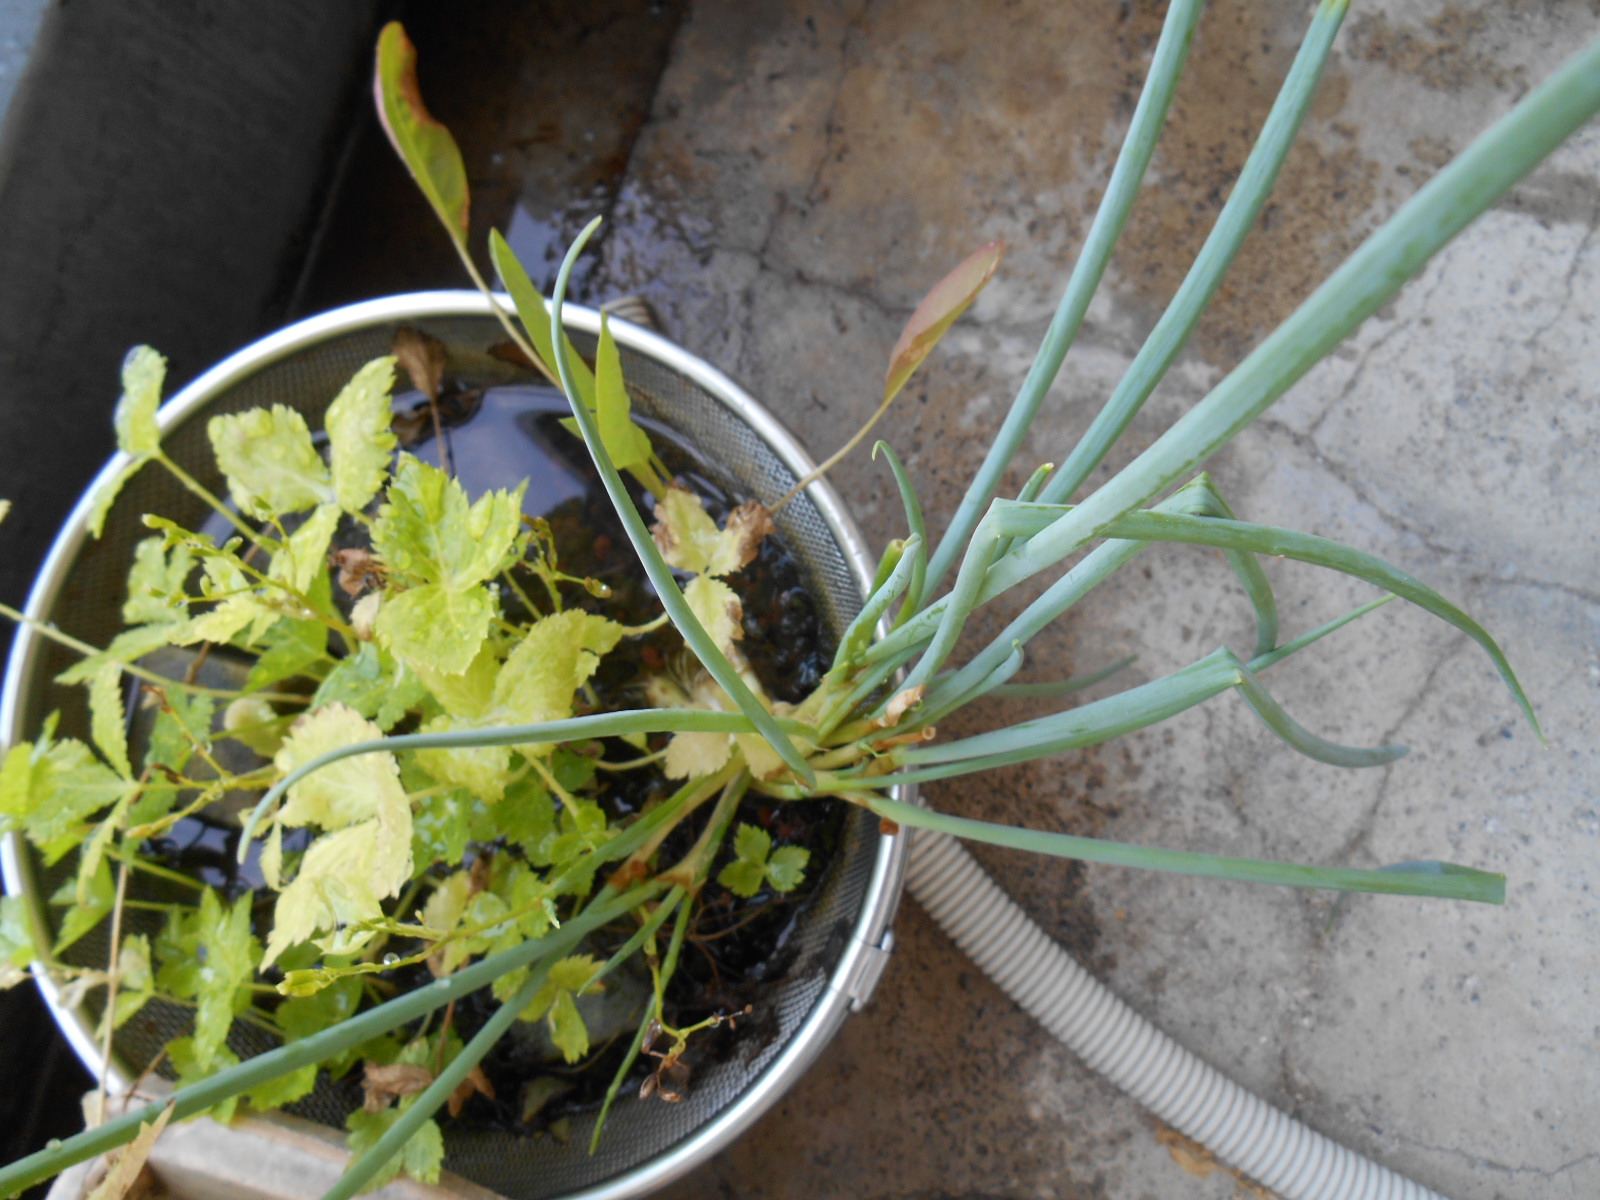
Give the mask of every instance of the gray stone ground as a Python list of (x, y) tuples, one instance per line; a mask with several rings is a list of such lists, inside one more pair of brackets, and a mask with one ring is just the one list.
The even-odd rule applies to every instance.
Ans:
[[(1507, 872), (1511, 898), (1502, 910), (1423, 900), (1331, 897), (986, 855), (1019, 898), (1140, 1010), (1214, 1062), (1319, 1128), (1454, 1198), (1600, 1196), (1600, 951), (1595, 934), (1600, 750), (1600, 404), (1600, 128), (1589, 127), (1211, 465), (1241, 516), (1325, 533), (1381, 554), (1462, 602), (1502, 639), (1538, 707), (1550, 744), (1540, 747), (1482, 654), (1454, 629), (1395, 605), (1272, 674), (1277, 695), (1307, 725), (1339, 741), (1408, 743), (1414, 753), (1392, 767), (1351, 773), (1305, 761), (1282, 746), (1232, 697), (1103, 749), (929, 792), (936, 806), (1138, 842), (1359, 867), (1436, 856)], [(1106, 176), (1158, 27), (1157, 5), (701, 0), (686, 22), (629, 170), (602, 273), (614, 291), (643, 291), (676, 338), (747, 383), (821, 455), (867, 415), (892, 341), (921, 292), (978, 242), (1004, 236), (1013, 249), (1000, 277), (905, 397), (887, 431), (941, 521), (1022, 377)], [(1179, 1145), (1037, 1031), (908, 904), (897, 954), (870, 1012), (854, 1020), (812, 1074), (743, 1142), (670, 1194), (766, 1197), (1223, 1197), (1256, 1193)], [(1148, 443), (1453, 152), (1600, 27), (1600, 5), (1574, 0), (1361, 5), (1346, 24), (1302, 143), (1230, 284), (1178, 368), (1130, 431), (1133, 449)], [(1179, 281), (1265, 112), (1307, 17), (1303, 0), (1220, 0), (1210, 6), (1139, 214), (1020, 465), (1061, 459)], [(1030, 677), (1049, 678), (1137, 652), (1136, 682), (1251, 635), (1248, 609), (1219, 562), (1196, 550), (1158, 551), (1039, 642)], [(1340, 578), (1277, 564), (1286, 628), (1305, 629), (1372, 595)], [(859, 455), (835, 476), (875, 543), (901, 532), (889, 476)], [(961, 722), (970, 729), (1016, 714), (998, 704)]]

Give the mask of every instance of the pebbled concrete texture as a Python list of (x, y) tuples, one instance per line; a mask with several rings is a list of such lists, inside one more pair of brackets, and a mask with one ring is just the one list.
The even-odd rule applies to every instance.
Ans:
[[(1461, 603), (1503, 642), (1537, 707), (1550, 744), (1542, 748), (1484, 655), (1456, 629), (1394, 604), (1267, 677), (1286, 709), (1319, 734), (1356, 744), (1407, 743), (1413, 754), (1388, 768), (1344, 772), (1296, 756), (1231, 696), (1108, 747), (928, 791), (940, 808), (1134, 842), (1359, 867), (1435, 856), (1508, 873), (1506, 906), (1311, 894), (983, 854), (1011, 891), (1140, 1011), (1234, 1076), (1325, 1132), (1453, 1198), (1556, 1200), (1600, 1195), (1600, 941), (1595, 933), (1600, 759), (1600, 403), (1600, 128), (1590, 127), (1516, 190), (1210, 465), (1240, 517), (1307, 529), (1382, 555)], [(1003, 236), (1012, 247), (1002, 273), (902, 398), (886, 427), (940, 527), (1021, 379), (1098, 200), (1160, 26), (1158, 6), (700, 0), (688, 14), (624, 177), (593, 291), (643, 292), (673, 337), (727, 369), (772, 406), (821, 456), (870, 413), (890, 345), (922, 292), (978, 242)], [(1214, 1198), (1260, 1194), (1173, 1139), (1036, 1029), (908, 903), (894, 960), (875, 999), (801, 1085), (741, 1143), (668, 1194), (749, 1196)], [(1409, 0), (1353, 13), (1341, 35), (1302, 139), (1228, 286), (1116, 457), (1123, 462), (1192, 404), (1387, 214), (1600, 25), (1596, 3)], [(1135, 351), (1200, 244), (1290, 61), (1308, 13), (1300, 0), (1212, 3), (1128, 236), (1009, 485), (1041, 460), (1060, 461)], [(1247, 605), (1219, 559), (1183, 548), (1152, 551), (1036, 642), (1027, 677), (1054, 678), (1138, 653), (1131, 682), (1160, 676), (1224, 643), (1246, 651), (1254, 630)], [(1286, 631), (1296, 634), (1371, 597), (1371, 588), (1301, 566), (1272, 563)], [(874, 542), (902, 533), (891, 479), (861, 453), (834, 474)], [(971, 731), (1022, 715), (1009, 701), (964, 714), (948, 731)], [(974, 636), (999, 629), (1005, 601), (975, 620)]]

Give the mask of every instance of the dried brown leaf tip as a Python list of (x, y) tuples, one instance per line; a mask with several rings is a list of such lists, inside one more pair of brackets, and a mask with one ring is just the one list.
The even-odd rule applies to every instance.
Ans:
[(730, 514), (726, 523), (725, 532), (734, 543), (739, 567), (747, 566), (757, 556), (762, 539), (777, 531), (769, 510), (760, 501), (752, 500), (737, 507)]
[(883, 721), (883, 727), (892, 727), (899, 722), (900, 717), (920, 702), (925, 692), (925, 685), (919, 684), (913, 687), (902, 690), (891, 699), (887, 707)]
[(448, 1113), (452, 1117), (458, 1116), (465, 1105), (474, 1095), (481, 1094), (491, 1101), (497, 1097), (492, 1083), (479, 1065), (475, 1065), (450, 1096), (447, 1102)]
[(674, 482), (668, 489), (655, 510), (656, 522), (652, 529), (653, 537), (667, 562), (680, 570), (718, 577), (729, 575), (751, 562), (757, 555), (761, 540), (775, 529), (770, 512), (758, 500), (742, 504), (730, 512), (723, 528), (719, 530), (711, 517), (706, 513), (700, 496)]
[(447, 350), (443, 342), (419, 329), (407, 326), (396, 330), (391, 346), (392, 352), (411, 378), (413, 386), (436, 403), (440, 397), (447, 358)]
[(329, 554), (329, 566), (337, 570), (339, 587), (349, 596), (356, 597), (369, 588), (381, 583), (382, 572), (371, 552), (361, 548), (344, 548)]
[(364, 1109), (370, 1113), (382, 1112), (396, 1099), (423, 1091), (433, 1082), (434, 1075), (426, 1067), (401, 1063), (382, 1065), (368, 1061), (365, 1065), (362, 1086), (364, 1094)]

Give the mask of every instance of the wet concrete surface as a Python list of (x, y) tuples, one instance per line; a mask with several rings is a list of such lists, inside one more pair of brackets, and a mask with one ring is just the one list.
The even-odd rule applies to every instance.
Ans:
[[(1454, 1198), (1574, 1198), (1600, 1195), (1596, 905), (1600, 720), (1599, 472), (1600, 130), (1589, 127), (1211, 464), (1240, 517), (1308, 529), (1380, 554), (1461, 602), (1503, 641), (1539, 710), (1550, 744), (1541, 748), (1481, 653), (1455, 630), (1395, 605), (1272, 673), (1268, 681), (1289, 711), (1321, 735), (1358, 744), (1404, 741), (1414, 753), (1393, 766), (1354, 773), (1308, 762), (1281, 745), (1232, 697), (1100, 749), (928, 790), (930, 803), (964, 814), (1215, 853), (1365, 867), (1436, 856), (1509, 873), (1507, 906), (1306, 894), (981, 853), (1015, 897), (1136, 1008), (1212, 1062), (1322, 1131)], [(1027, 368), (1104, 185), (1160, 26), (1158, 4), (702, 0), (692, 5), (537, 6), (483, 5), (483, 25), (418, 12), (426, 94), (462, 138), (477, 198), (475, 229), (497, 223), (548, 273), (550, 248), (594, 211), (610, 217), (579, 298), (644, 294), (673, 338), (741, 380), (822, 457), (871, 412), (891, 345), (922, 292), (974, 246), (1000, 236), (1012, 247), (1000, 275), (901, 398), (886, 429), (940, 527)], [(669, 1190), (667, 1196), (1209, 1199), (1260, 1194), (1179, 1143), (1037, 1029), (908, 902), (880, 991), (797, 1088), (731, 1150)], [(1300, 143), (1255, 233), (1195, 340), (1113, 457), (1122, 463), (1201, 396), (1389, 212), (1600, 25), (1592, 0), (1403, 0), (1349, 18)], [(1302, 0), (1214, 0), (1126, 240), (1008, 485), (1066, 453), (1141, 342), (1209, 229), (1294, 52), (1307, 15)], [(1138, 653), (1128, 682), (1151, 679), (1254, 632), (1247, 604), (1220, 560), (1183, 548), (1152, 551), (1034, 644), (1027, 677), (1053, 679)], [(298, 313), (385, 291), (460, 284), (450, 253), (369, 131), (350, 151), (341, 191), (295, 301)], [(1286, 630), (1296, 634), (1372, 596), (1371, 589), (1305, 568), (1273, 563)], [(859, 453), (834, 474), (874, 545), (904, 532), (889, 474)], [(950, 722), (947, 733), (978, 731), (1026, 711), (999, 701)], [(1018, 605), (1006, 599), (977, 615), (969, 646)]]

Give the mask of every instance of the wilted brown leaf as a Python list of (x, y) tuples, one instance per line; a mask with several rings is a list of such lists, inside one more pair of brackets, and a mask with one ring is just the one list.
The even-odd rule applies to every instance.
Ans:
[(365, 1095), (364, 1107), (367, 1112), (376, 1113), (386, 1109), (395, 1099), (423, 1091), (433, 1082), (434, 1076), (426, 1067), (401, 1063), (382, 1065), (368, 1061), (365, 1065), (362, 1087)]

